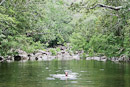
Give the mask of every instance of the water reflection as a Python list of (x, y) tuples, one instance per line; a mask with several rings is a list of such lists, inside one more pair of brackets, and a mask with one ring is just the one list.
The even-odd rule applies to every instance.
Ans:
[[(7, 64), (9, 63), (6, 63), (0, 64), (0, 87), (130, 87), (130, 64), (126, 63), (122, 64), (116, 64), (112, 62), (107, 62), (87, 61), (75, 61), (71, 60), (73, 61), (50, 61), (42, 62), (27, 62), (23, 63), (17, 62)], [(67, 78), (64, 73), (64, 72), (69, 72), (69, 74)]]

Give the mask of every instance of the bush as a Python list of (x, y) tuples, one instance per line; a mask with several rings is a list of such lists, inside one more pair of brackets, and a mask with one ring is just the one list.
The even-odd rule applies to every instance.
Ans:
[(55, 56), (57, 53), (55, 49), (52, 48), (49, 50), (52, 54), (53, 55)]

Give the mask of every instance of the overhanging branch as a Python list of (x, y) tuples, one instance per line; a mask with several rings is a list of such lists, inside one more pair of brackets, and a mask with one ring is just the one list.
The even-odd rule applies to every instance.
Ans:
[[(101, 7), (110, 9), (118, 11), (119, 10), (123, 8), (123, 6), (114, 7), (112, 6), (101, 4), (97, 4), (94, 6), (86, 9), (93, 9), (97, 7)], [(84, 6), (80, 6), (85, 8), (87, 7)]]
[[(108, 8), (114, 10), (119, 10), (123, 7), (121, 6), (116, 7), (105, 5), (101, 4), (97, 4), (95, 7), (99, 6), (100, 7)], [(92, 9), (92, 8), (91, 7), (91, 9)]]

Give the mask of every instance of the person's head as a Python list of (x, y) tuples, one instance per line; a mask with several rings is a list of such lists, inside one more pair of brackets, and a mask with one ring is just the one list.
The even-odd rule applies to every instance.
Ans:
[(68, 76), (68, 72), (65, 72), (65, 76)]

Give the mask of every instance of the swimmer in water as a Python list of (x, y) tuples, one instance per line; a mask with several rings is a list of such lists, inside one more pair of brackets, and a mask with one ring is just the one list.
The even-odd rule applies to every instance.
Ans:
[(65, 72), (65, 76), (68, 76), (68, 72)]

